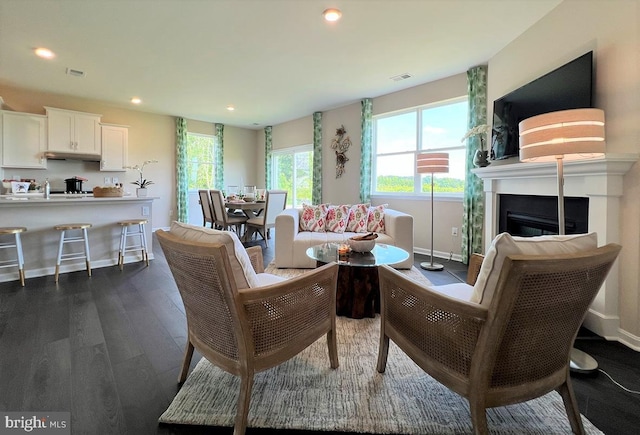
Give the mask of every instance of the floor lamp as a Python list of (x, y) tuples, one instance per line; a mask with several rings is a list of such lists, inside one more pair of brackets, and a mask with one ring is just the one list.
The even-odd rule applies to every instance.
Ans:
[[(577, 160), (601, 157), (605, 151), (604, 128), (604, 113), (601, 109), (586, 108), (553, 112), (532, 117), (519, 122), (520, 146), (520, 160), (524, 162), (547, 162), (555, 160), (557, 168), (558, 206), (558, 234), (565, 235), (563, 161)], [(590, 373), (598, 369), (598, 363), (591, 356), (577, 349), (572, 348), (570, 366), (572, 371), (583, 373)]]
[(421, 268), (432, 271), (441, 271), (445, 267), (441, 264), (434, 263), (433, 251), (434, 237), (434, 200), (433, 202), (434, 173), (449, 173), (449, 157), (448, 153), (423, 153), (417, 155), (417, 173), (421, 174), (426, 173), (431, 174), (431, 259), (429, 263), (425, 262), (420, 264)]

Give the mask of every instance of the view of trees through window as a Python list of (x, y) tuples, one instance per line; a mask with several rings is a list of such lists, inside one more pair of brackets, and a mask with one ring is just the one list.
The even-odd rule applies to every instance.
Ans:
[(379, 115), (374, 118), (374, 171), (372, 193), (429, 193), (431, 189), (431, 174), (417, 174), (416, 169), (416, 156), (422, 152), (447, 152), (449, 156), (449, 172), (434, 174), (434, 193), (453, 193), (458, 194), (464, 192), (466, 153), (466, 143), (460, 141), (467, 131), (467, 120), (468, 103), (467, 97), (390, 114)]
[(274, 151), (272, 157), (272, 179), (273, 188), (285, 190), (288, 192), (287, 201), (287, 207), (301, 207), (303, 202), (311, 205), (312, 197), (312, 179), (313, 153), (311, 145), (302, 147), (292, 148), (282, 151)]
[(214, 186), (215, 174), (214, 150), (215, 144), (215, 136), (187, 133), (187, 168), (188, 190), (220, 188), (222, 186)]

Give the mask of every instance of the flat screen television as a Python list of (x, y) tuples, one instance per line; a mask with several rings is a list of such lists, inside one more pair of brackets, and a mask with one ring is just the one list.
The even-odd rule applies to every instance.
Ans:
[(591, 51), (494, 101), (491, 149), (490, 158), (496, 160), (519, 155), (519, 138), (518, 125), (520, 121), (533, 116), (554, 111), (592, 107), (593, 71), (593, 52)]

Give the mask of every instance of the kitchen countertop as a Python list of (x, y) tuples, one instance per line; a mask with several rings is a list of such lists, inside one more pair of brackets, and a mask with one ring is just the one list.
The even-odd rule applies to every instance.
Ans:
[(29, 194), (25, 195), (0, 195), (0, 207), (10, 205), (17, 206), (28, 205), (32, 204), (37, 205), (68, 203), (81, 204), (90, 204), (110, 202), (123, 202), (146, 201), (154, 200), (159, 198), (150, 196), (146, 197), (129, 196), (117, 197), (95, 197), (91, 194), (52, 194), (49, 199), (45, 199), (42, 194)]

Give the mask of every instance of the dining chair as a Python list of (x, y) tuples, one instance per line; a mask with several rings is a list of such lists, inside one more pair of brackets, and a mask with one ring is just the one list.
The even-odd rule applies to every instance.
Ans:
[(265, 242), (265, 244), (268, 248), (268, 236), (269, 229), (275, 226), (276, 216), (284, 210), (286, 205), (287, 191), (283, 190), (268, 190), (266, 194), (265, 211), (259, 216), (253, 217), (247, 220), (246, 223), (247, 231), (256, 230), (261, 235)]
[(214, 222), (212, 201), (210, 195), (209, 190), (198, 190), (199, 198), (199, 202), (201, 206), (203, 215), (203, 226), (207, 227), (207, 223), (209, 223), (213, 229), (214, 227)]
[(221, 190), (211, 189), (210, 193), (212, 204), (214, 223), (216, 227), (223, 230), (232, 229), (240, 236), (241, 234), (242, 225), (246, 223), (249, 217), (245, 216), (232, 215), (227, 212), (224, 203), (225, 203), (223, 194)]

